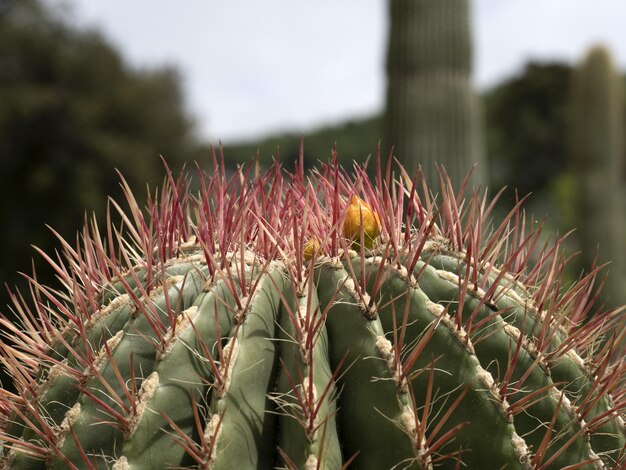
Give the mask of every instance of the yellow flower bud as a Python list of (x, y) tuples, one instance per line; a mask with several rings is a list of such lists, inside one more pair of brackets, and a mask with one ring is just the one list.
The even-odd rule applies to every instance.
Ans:
[(365, 247), (372, 248), (376, 239), (380, 233), (380, 220), (378, 216), (367, 203), (357, 196), (353, 195), (349, 204), (343, 226), (343, 233), (345, 237), (353, 241), (353, 246), (357, 247), (360, 243), (361, 227), (363, 230)]
[(320, 244), (318, 240), (313, 238), (308, 240), (304, 245), (303, 250), (303, 256), (306, 261), (311, 260), (315, 254), (320, 250)]

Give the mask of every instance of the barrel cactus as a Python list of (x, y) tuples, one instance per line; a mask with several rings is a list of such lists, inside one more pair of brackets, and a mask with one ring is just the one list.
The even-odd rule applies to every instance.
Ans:
[(599, 341), (621, 321), (620, 310), (607, 311), (585, 320), (595, 307), (597, 269), (566, 289), (560, 285), (566, 260), (559, 251), (559, 240), (546, 245), (518, 204), (500, 224), (490, 221), (494, 205), (478, 191), (465, 198), (463, 187), (457, 193), (442, 170), (436, 191), (401, 168), (377, 166), (371, 179), (359, 164), (347, 172), (334, 159), (305, 176), (301, 159), (290, 172), (277, 163), (265, 172), (245, 166), (229, 177), (215, 154), (210, 172), (199, 169), (193, 192), (186, 179), (169, 176), (142, 211), (126, 184), (127, 210), (114, 203), (104, 233), (94, 221), (83, 229), (76, 245), (62, 240), (62, 255), (47, 256), (64, 288), (54, 289), (31, 278), (29, 295), (14, 293), (12, 311), (19, 321), (2, 320), (1, 362), (13, 377), (17, 392), (2, 391), (2, 463), (5, 469), (146, 469), (169, 468), (233, 469), (448, 468), (624, 468), (624, 368), (616, 348), (618, 333)]

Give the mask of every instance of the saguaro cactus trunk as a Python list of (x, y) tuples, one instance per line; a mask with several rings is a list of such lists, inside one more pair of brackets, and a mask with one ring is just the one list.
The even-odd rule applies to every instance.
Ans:
[(472, 85), (472, 41), (469, 0), (389, 0), (390, 28), (387, 61), (388, 84), (384, 147), (394, 146), (395, 152), (411, 174), (421, 165), (427, 177), (432, 180), (437, 179), (436, 162), (444, 165), (453, 182), (458, 183), (476, 162), (475, 182), (485, 183), (486, 170), (480, 134), (480, 116), (477, 96)]
[(576, 182), (577, 227), (585, 268), (593, 265), (597, 251), (599, 263), (610, 262), (611, 275), (607, 282), (606, 294), (611, 305), (619, 305), (626, 302), (624, 258), (625, 254), (623, 193), (622, 186), (624, 139), (624, 115), (621, 79), (615, 69), (608, 50), (602, 47), (593, 47), (574, 73), (572, 82), (570, 144), (572, 161)]

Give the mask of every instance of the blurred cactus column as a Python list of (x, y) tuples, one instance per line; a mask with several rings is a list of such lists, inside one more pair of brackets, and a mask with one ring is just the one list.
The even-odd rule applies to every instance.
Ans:
[(388, 0), (390, 17), (387, 63), (388, 76), (384, 147), (388, 149), (394, 146), (394, 153), (411, 173), (421, 165), (429, 181), (437, 181), (436, 161), (444, 166), (454, 182), (462, 180), (473, 165), (478, 162), (473, 183), (486, 183), (487, 168), (483, 150), (478, 97), (472, 85), (472, 38), (469, 0)]
[(626, 303), (625, 263), (624, 212), (622, 181), (623, 174), (624, 124), (622, 85), (620, 77), (613, 64), (609, 51), (603, 47), (594, 47), (587, 54), (581, 63), (573, 72), (570, 113), (570, 150), (575, 177), (575, 184), (577, 212), (577, 226), (580, 248), (587, 258), (581, 260), (588, 270), (592, 265), (594, 253), (599, 253), (599, 263), (610, 262), (609, 268), (610, 274), (604, 291), (610, 305), (616, 306)]

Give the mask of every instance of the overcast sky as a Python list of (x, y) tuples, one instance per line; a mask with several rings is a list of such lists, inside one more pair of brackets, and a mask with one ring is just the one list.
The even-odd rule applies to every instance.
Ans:
[[(133, 65), (145, 67), (167, 64), (175, 65), (182, 73), (188, 107), (197, 119), (199, 136), (216, 141), (250, 140), (280, 130), (304, 132), (318, 126), (379, 111), (383, 108), (385, 86), (384, 65), (387, 30), (387, 0), (320, 0), (305, 2), (282, 0), (237, 0), (221, 1), (187, 0), (62, 0), (70, 6), (75, 23), (99, 27)], [(475, 33), (475, 81), (479, 87), (485, 88), (521, 70), (529, 59), (577, 61), (591, 44), (601, 42), (609, 46), (620, 69), (626, 69), (626, 0), (475, 0), (473, 4), (473, 22)], [(45, 0), (53, 4), (61, 0)]]

